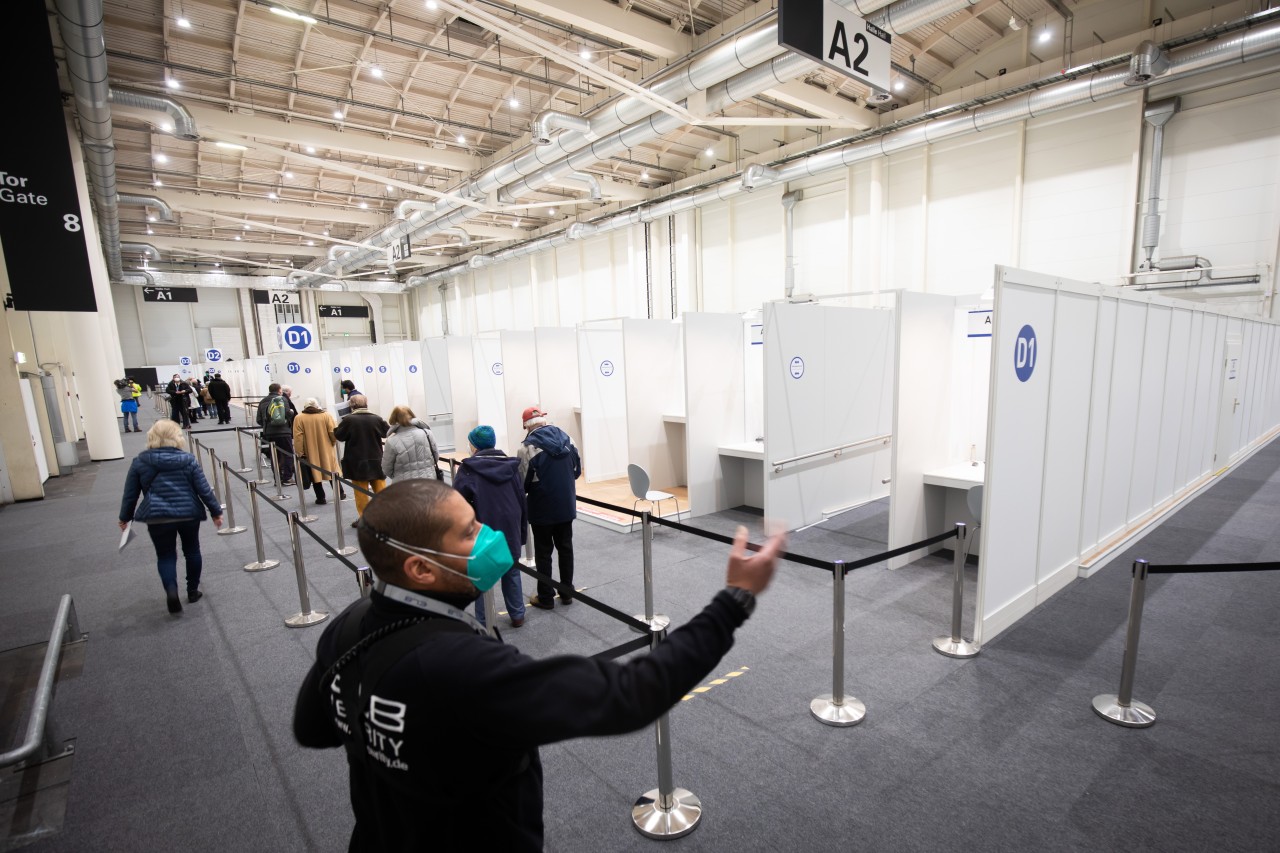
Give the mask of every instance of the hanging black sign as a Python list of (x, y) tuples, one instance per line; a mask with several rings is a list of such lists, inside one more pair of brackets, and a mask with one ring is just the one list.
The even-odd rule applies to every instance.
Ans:
[(270, 298), (267, 291), (259, 290), (252, 290), (252, 302), (256, 305), (265, 305), (270, 304)]
[(143, 296), (144, 302), (170, 302), (193, 303), (198, 302), (198, 290), (193, 287), (154, 287), (148, 286), (143, 288)]
[(22, 81), (6, 92), (6, 115), (20, 118), (20, 123), (0, 135), (0, 240), (16, 310), (97, 312), (85, 235), (85, 221), (79, 204), (45, 0), (21, 0), (5, 4), (5, 28), (9, 35), (0, 54), (0, 74), (10, 81)]
[(369, 308), (365, 306), (329, 305), (319, 305), (318, 310), (319, 318), (369, 318)]

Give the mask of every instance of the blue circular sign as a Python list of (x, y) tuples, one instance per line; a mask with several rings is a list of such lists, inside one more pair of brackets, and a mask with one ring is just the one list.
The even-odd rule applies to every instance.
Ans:
[(287, 347), (298, 350), (305, 350), (311, 345), (312, 337), (310, 330), (303, 326), (297, 325), (293, 325), (285, 329), (282, 335), (283, 342)]
[(417, 365), (410, 364), (408, 368), (409, 374), (415, 374), (419, 371)]
[(221, 351), (215, 348), (206, 349), (205, 360), (212, 363), (220, 362), (222, 358), (222, 354)]
[(189, 366), (192, 362), (192, 358), (185, 356), (179, 358), (179, 363), (183, 366)]
[(503, 375), (504, 369), (503, 365), (500, 361), (491, 365), (491, 370), (493, 374), (499, 376)]
[(332, 371), (336, 374), (340, 374), (341, 372), (341, 367), (335, 366)]
[(387, 367), (384, 365), (380, 365), (378, 368), (379, 373), (384, 374), (387, 372)]
[(1014, 362), (1015, 372), (1019, 381), (1024, 382), (1028, 381), (1034, 370), (1037, 358), (1037, 344), (1036, 335), (1032, 326), (1028, 324), (1023, 326), (1019, 332), (1015, 343)]
[(804, 361), (801, 357), (797, 356), (790, 361), (789, 369), (791, 377), (795, 379), (799, 379), (804, 375), (805, 369), (805, 365)]
[(270, 365), (271, 364), (268, 364), (264, 365), (264, 372), (268, 373), (269, 374), (271, 370)]
[(344, 366), (342, 369), (344, 373), (349, 373), (352, 371), (351, 370), (350, 366)]
[(367, 365), (366, 368), (366, 373), (371, 374), (372, 374), (374, 369), (372, 365)]
[(304, 373), (306, 374), (310, 374), (313, 370), (309, 367), (304, 369)]
[(613, 375), (615, 368), (614, 364), (609, 360), (605, 360), (601, 362), (599, 369), (602, 375), (606, 377)]
[(288, 372), (292, 374), (296, 374), (300, 372), (301, 368), (299, 364), (295, 362), (290, 362), (287, 366)]

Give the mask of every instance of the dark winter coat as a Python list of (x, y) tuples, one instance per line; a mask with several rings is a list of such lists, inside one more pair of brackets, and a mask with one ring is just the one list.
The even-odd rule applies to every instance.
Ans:
[[(270, 438), (285, 436), (292, 436), (293, 430), (292, 426), (296, 411), (288, 397), (282, 394), (269, 394), (262, 398), (257, 406), (256, 422), (262, 429), (262, 438)], [(270, 402), (277, 397), (282, 398), (286, 409), (287, 424), (282, 426), (274, 427), (270, 425), (270, 417), (269, 410)]]
[(523, 482), (527, 497), (529, 523), (535, 525), (548, 525), (564, 523), (576, 519), (576, 480), (581, 474), (580, 457), (568, 434), (558, 427), (546, 425), (537, 428), (528, 434), (519, 451)]
[(345, 444), (342, 462), (343, 474), (348, 480), (371, 481), (386, 479), (381, 464), (383, 450), (382, 443), (389, 430), (389, 426), (383, 418), (366, 409), (359, 409), (341, 419), (335, 430), (335, 437)]
[[(134, 520), (154, 523), (182, 519), (206, 519), (206, 507), (213, 516), (220, 517), (223, 512), (199, 464), (193, 455), (180, 449), (164, 447), (144, 450), (133, 461), (128, 472), (119, 517), (120, 522)], [(142, 496), (141, 504), (137, 505), (140, 492)]]
[(209, 381), (207, 388), (212, 399), (217, 403), (224, 404), (229, 403), (232, 395), (230, 385), (224, 380), (215, 378)]
[(519, 559), (521, 546), (525, 541), (527, 510), (524, 490), (519, 474), (519, 460), (507, 456), (499, 449), (485, 449), (462, 461), (455, 476), (453, 485), (475, 510), (477, 520), (504, 534), (513, 558)]
[(171, 405), (181, 408), (185, 408), (189, 407), (189, 400), (192, 395), (193, 390), (191, 386), (188, 382), (184, 381), (175, 382), (171, 380), (165, 388), (165, 392)]

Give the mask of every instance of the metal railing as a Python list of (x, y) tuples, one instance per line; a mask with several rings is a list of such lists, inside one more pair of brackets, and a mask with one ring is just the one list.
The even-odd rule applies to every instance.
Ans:
[(79, 627), (71, 594), (64, 594), (61, 598), (50, 635), (34, 697), (25, 737), (21, 745), (0, 755), (0, 767), (6, 767), (23, 762), (42, 752), (41, 760), (45, 760), (70, 751), (70, 746), (55, 751), (54, 746), (56, 739), (52, 730), (50, 715), (57, 672), (65, 642), (80, 642), (84, 637)]
[(822, 456), (831, 455), (838, 458), (845, 450), (853, 449), (874, 444), (881, 443), (886, 446), (890, 444), (893, 434), (883, 434), (854, 442), (848, 443), (825, 449), (771, 462), (775, 472), (780, 471), (784, 465)]

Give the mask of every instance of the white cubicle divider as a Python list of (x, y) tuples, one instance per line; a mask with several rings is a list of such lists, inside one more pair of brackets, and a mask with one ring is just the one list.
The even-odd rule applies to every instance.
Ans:
[(626, 400), (626, 383), (622, 327), (619, 322), (610, 322), (584, 325), (578, 329), (578, 369), (581, 391), (582, 455), (584, 476), (589, 483), (626, 476), (628, 448)]
[(765, 459), (765, 515), (796, 527), (813, 524), (842, 511), (888, 495), (894, 378), (895, 318), (891, 309), (780, 303), (767, 303), (764, 315)]
[(577, 447), (581, 449), (583, 445), (581, 422), (581, 397), (578, 364), (578, 342), (576, 329), (556, 327), (536, 327), (533, 332), (537, 364), (537, 389), (529, 389), (529, 396), (524, 397), (513, 414), (518, 419), (525, 408), (536, 405), (548, 414), (553, 423), (568, 433)]
[(444, 339), (447, 362), (446, 366), (451, 394), (454, 442), (457, 450), (465, 452), (467, 448), (466, 436), (479, 423), (475, 373), (474, 343), (470, 336), (450, 336)]
[(508, 454), (514, 455), (526, 434), (522, 426), (521, 414), (525, 408), (539, 403), (538, 368), (534, 331), (502, 331), (500, 335), (501, 359), (504, 369), (503, 379), (504, 409), (506, 433), (505, 444), (499, 444)]
[(371, 345), (355, 348), (355, 360), (359, 378), (355, 380), (357, 387), (368, 399), (368, 408), (385, 418), (399, 401), (395, 399), (390, 372), (390, 363), (388, 345)]
[[(954, 297), (906, 291), (898, 293), (895, 368), (896, 385), (894, 393), (890, 480), (891, 484), (888, 548), (894, 549), (928, 538), (967, 518), (951, 518), (947, 511), (951, 491), (959, 498), (961, 490), (926, 485), (926, 475), (962, 461), (952, 453), (952, 427), (946, 415), (951, 409), (952, 392), (964, 393), (955, 378), (957, 301)], [(923, 550), (890, 559), (888, 568), (898, 568), (926, 554)], [(983, 364), (984, 377), (990, 366)], [(989, 358), (989, 344), (983, 347)]]
[(393, 398), (401, 404), (407, 405), (419, 419), (427, 420), (428, 413), (423, 375), (422, 344), (416, 341), (406, 341), (388, 344), (389, 373)]
[(304, 352), (277, 352), (268, 356), (272, 381), (292, 388), (292, 400), (299, 412), (304, 406), (304, 401), (310, 397), (315, 397), (322, 407), (336, 414), (336, 409), (330, 396), (332, 363), (331, 354), (325, 351), (308, 351)]
[(440, 451), (454, 450), (458, 439), (455, 435), (452, 390), (449, 372), (449, 359), (445, 337), (433, 337), (421, 341), (421, 377), (425, 399), (425, 413), (419, 415), (431, 425)]
[(494, 429), (497, 448), (509, 452), (505, 389), (505, 369), (502, 344), (498, 332), (473, 336), (473, 355), (474, 389), (476, 404), (476, 422), (460, 425), (467, 431), (479, 424), (486, 424)]
[(1080, 283), (997, 266), (982, 560), (980, 564), (978, 642), (989, 640), (1082, 573), (1086, 574), (1136, 535), (1210, 483), (1215, 475), (1276, 434), (1280, 419), (1280, 332), (1273, 321), (1238, 316), (1231, 311), (1101, 285)]
[(354, 383), (356, 388), (360, 389), (362, 384), (356, 361), (356, 352), (354, 347), (345, 347), (332, 351), (331, 357), (333, 366), (333, 400), (338, 401), (342, 400), (341, 389), (341, 382), (350, 381)]
[(251, 396), (261, 396), (266, 394), (272, 381), (270, 364), (267, 357), (252, 357), (241, 363), (245, 365), (246, 395)]
[(754, 491), (762, 509), (763, 447), (754, 441), (758, 433), (748, 433), (745, 412), (745, 347), (749, 346), (742, 316), (737, 314), (686, 312), (683, 316), (685, 357), (686, 475), (691, 516), (699, 516), (733, 508), (747, 502), (744, 492), (744, 479), (756, 483)]
[(687, 418), (685, 412), (683, 326), (675, 321), (627, 319), (622, 323), (625, 370), (625, 404), (628, 444), (628, 462), (640, 465), (648, 472), (652, 489), (662, 490), (686, 484), (685, 434)]

